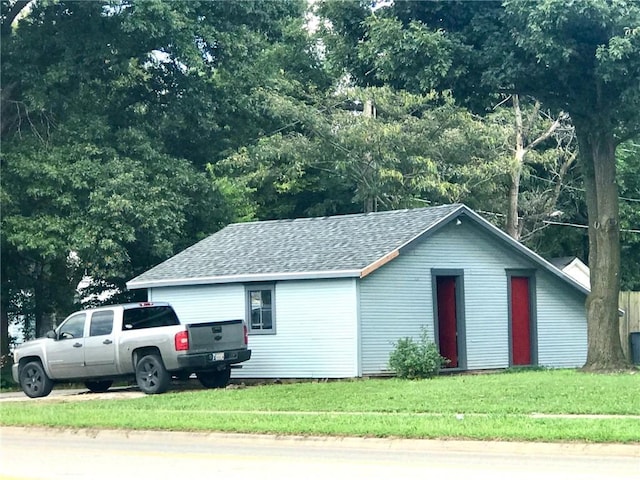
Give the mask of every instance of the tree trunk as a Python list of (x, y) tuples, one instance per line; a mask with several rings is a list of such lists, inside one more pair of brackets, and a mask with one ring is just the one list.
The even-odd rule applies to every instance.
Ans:
[(6, 303), (3, 298), (1, 302), (0, 313), (0, 356), (9, 355), (9, 334), (8, 327), (9, 323), (8, 310)]
[(518, 241), (519, 238), (519, 228), (518, 205), (520, 183), (520, 179), (526, 151), (524, 144), (524, 131), (522, 115), (518, 94), (513, 94), (512, 100), (514, 110), (515, 136), (515, 152), (512, 165), (509, 172), (510, 180), (508, 199), (506, 230), (507, 234)]
[(374, 203), (373, 198), (369, 197), (365, 199), (363, 209), (364, 209), (364, 213), (370, 213), (375, 211), (374, 208)]
[(50, 284), (53, 280), (49, 274), (49, 265), (43, 263), (38, 267), (39, 273), (35, 278), (34, 287), (34, 306), (35, 328), (35, 334), (36, 338), (44, 336), (48, 330), (52, 329), (52, 298)]
[[(525, 127), (523, 119), (522, 111), (519, 100), (519, 95), (513, 93), (512, 98), (514, 113), (514, 126), (515, 142), (513, 162), (508, 172), (510, 179), (506, 220), (506, 233), (516, 240), (520, 239), (524, 225), (520, 222), (518, 213), (520, 186), (521, 177), (526, 158), (527, 153), (549, 138), (556, 131), (565, 115), (562, 111), (556, 120), (550, 125), (548, 129), (534, 140), (527, 144), (525, 137)], [(528, 129), (539, 115), (540, 103), (536, 101), (529, 122)]]
[[(365, 154), (365, 167), (363, 170), (365, 177), (366, 197), (364, 203), (364, 213), (376, 212), (377, 208), (374, 190), (377, 191), (378, 184), (374, 186), (375, 182), (375, 164), (372, 158), (372, 154), (369, 152)], [(376, 107), (372, 99), (368, 99), (364, 101), (363, 112), (363, 116), (366, 118), (371, 118), (375, 119), (377, 115)], [(371, 177), (367, 180), (366, 178)]]
[(508, 195), (508, 202), (506, 228), (506, 233), (518, 241), (520, 234), (518, 208), (518, 204), (520, 185), (520, 180), (522, 169), (522, 164), (525, 152), (524, 150), (517, 150), (514, 160), (514, 164), (511, 169), (509, 190)]
[(591, 281), (591, 291), (586, 300), (588, 339), (588, 353), (584, 369), (591, 371), (608, 371), (624, 369), (629, 367), (621, 346), (619, 331), (618, 298), (620, 285), (620, 237), (618, 192), (616, 180), (615, 141), (612, 131), (606, 128), (599, 128), (593, 123), (576, 126), (584, 176), (589, 222), (589, 262)]
[(8, 279), (8, 270), (7, 265), (8, 255), (4, 249), (0, 258), (0, 276), (2, 280), (0, 291), (0, 356), (5, 355), (9, 353), (9, 316), (8, 314), (10, 302), (10, 295)]

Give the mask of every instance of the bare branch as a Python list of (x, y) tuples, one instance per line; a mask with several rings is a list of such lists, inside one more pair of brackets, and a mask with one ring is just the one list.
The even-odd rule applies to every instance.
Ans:
[(1, 34), (3, 37), (11, 34), (12, 30), (12, 25), (14, 21), (18, 16), (27, 6), (32, 0), (17, 0), (10, 8), (6, 15), (2, 20), (1, 30)]
[(512, 95), (508, 95), (507, 97), (493, 107), (493, 110), (495, 110), (505, 103), (510, 99)]
[(543, 221), (542, 226), (536, 228), (525, 234), (521, 236), (520, 241), (524, 242), (535, 235), (538, 232), (543, 230), (547, 228), (549, 224), (549, 222)]
[(532, 149), (534, 148), (542, 142), (548, 139), (561, 124), (562, 120), (566, 119), (566, 115), (562, 111), (558, 117), (547, 130), (546, 132), (541, 135), (530, 144), (527, 148)]
[(516, 93), (512, 96), (513, 100), (513, 105), (515, 117), (515, 124), (516, 146), (516, 151), (524, 150), (524, 140), (523, 136), (524, 132), (523, 126), (522, 113), (519, 101), (519, 97)]

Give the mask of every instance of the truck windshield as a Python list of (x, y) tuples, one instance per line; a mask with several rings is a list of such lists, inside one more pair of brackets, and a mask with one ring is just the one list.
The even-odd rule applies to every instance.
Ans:
[(168, 306), (155, 306), (153, 307), (145, 307), (125, 309), (123, 319), (124, 330), (133, 330), (165, 326), (177, 325), (180, 323), (173, 309)]

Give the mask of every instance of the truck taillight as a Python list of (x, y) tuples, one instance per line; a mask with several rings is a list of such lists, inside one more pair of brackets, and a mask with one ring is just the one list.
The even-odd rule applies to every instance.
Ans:
[(248, 345), (248, 328), (246, 323), (243, 323), (244, 339), (244, 344), (247, 345)]
[(175, 351), (185, 351), (189, 349), (189, 338), (188, 331), (184, 330), (186, 331), (181, 331), (176, 334), (174, 339), (175, 343)]

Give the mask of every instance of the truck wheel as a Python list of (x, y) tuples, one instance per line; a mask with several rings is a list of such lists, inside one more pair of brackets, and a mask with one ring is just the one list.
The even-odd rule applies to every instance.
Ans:
[(84, 383), (87, 389), (94, 393), (103, 393), (107, 391), (112, 385), (114, 381), (108, 380), (102, 381), (87, 381)]
[(150, 354), (141, 358), (136, 365), (136, 380), (139, 387), (145, 394), (159, 394), (165, 392), (169, 386), (171, 377), (165, 368), (160, 356), (155, 354)]
[(201, 384), (206, 388), (222, 388), (226, 387), (229, 382), (230, 378), (230, 368), (225, 369), (220, 371), (210, 371), (198, 372), (197, 377)]
[(47, 375), (40, 361), (31, 361), (24, 366), (20, 371), (19, 378), (21, 388), (28, 397), (35, 398), (48, 396), (53, 387), (53, 382)]

